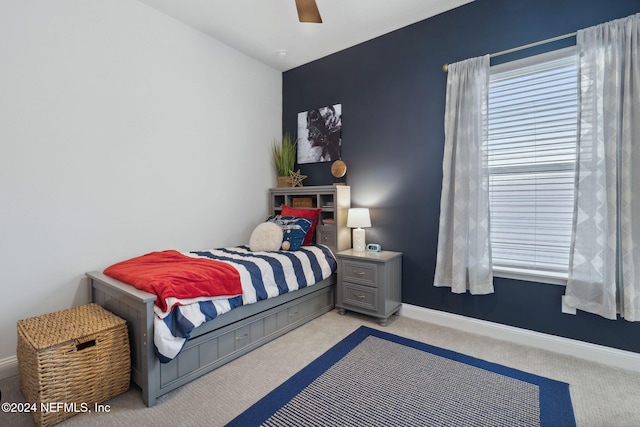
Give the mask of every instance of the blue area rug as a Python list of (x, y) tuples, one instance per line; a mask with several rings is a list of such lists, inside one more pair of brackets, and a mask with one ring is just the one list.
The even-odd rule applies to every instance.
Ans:
[(228, 426), (508, 426), (576, 426), (568, 384), (524, 372), (363, 326), (358, 329), (229, 423)]

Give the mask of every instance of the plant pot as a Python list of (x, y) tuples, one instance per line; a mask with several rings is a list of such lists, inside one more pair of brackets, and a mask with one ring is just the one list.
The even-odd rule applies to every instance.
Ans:
[(278, 176), (277, 179), (277, 186), (278, 188), (287, 187), (292, 187), (292, 177), (290, 176)]

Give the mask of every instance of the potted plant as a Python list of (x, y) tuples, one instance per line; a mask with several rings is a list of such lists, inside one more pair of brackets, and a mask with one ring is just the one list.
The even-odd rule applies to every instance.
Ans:
[(297, 142), (290, 134), (286, 133), (283, 137), (280, 144), (275, 140), (273, 144), (273, 162), (278, 178), (278, 187), (292, 187), (292, 182), (290, 172), (293, 171), (296, 155), (296, 146)]

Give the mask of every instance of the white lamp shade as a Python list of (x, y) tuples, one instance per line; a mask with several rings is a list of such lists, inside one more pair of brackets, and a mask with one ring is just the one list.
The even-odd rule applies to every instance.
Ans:
[(365, 232), (362, 227), (371, 227), (370, 217), (368, 208), (350, 208), (348, 212), (347, 227), (354, 228), (352, 234), (353, 244), (353, 250), (358, 251), (365, 251)]
[(368, 208), (350, 208), (348, 212), (347, 227), (352, 228), (360, 228), (371, 227), (370, 217)]

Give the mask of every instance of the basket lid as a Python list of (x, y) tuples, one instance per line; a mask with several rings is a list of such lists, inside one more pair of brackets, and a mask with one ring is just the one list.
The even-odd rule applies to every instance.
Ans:
[(76, 339), (82, 338), (110, 328), (121, 326), (126, 321), (94, 303), (84, 305), (26, 319), (18, 320), (18, 328), (34, 348), (43, 349)]

